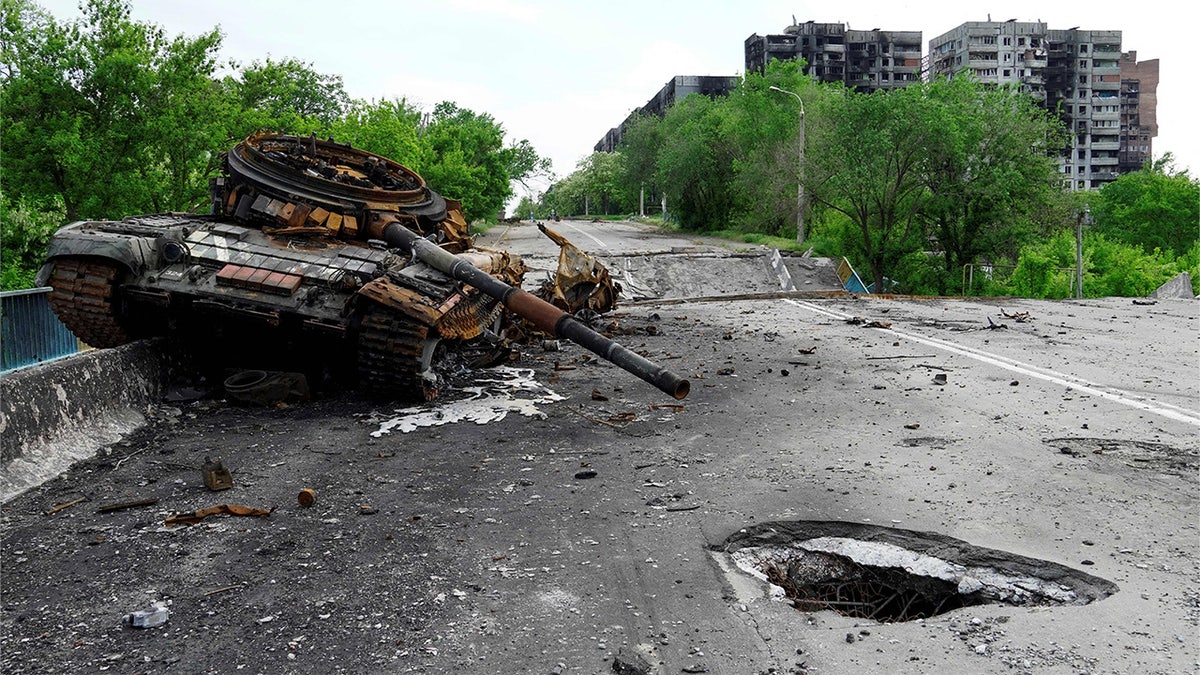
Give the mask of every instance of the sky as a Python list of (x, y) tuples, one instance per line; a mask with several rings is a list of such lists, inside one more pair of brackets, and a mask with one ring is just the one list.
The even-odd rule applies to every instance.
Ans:
[[(1200, 176), (1200, 129), (1196, 127), (1198, 99), (1194, 14), (1176, 0), (1094, 0), (1088, 4), (1021, 0), (999, 3), (860, 1), (855, 3), (685, 0), (341, 0), (131, 0), (134, 20), (160, 25), (169, 35), (196, 35), (219, 25), (223, 35), (222, 58), (248, 63), (256, 60), (298, 58), (320, 73), (340, 75), (350, 96), (365, 99), (404, 99), (428, 111), (443, 100), (491, 116), (502, 125), (510, 142), (527, 139), (541, 156), (551, 158), (556, 176), (567, 176), (605, 134), (650, 99), (675, 75), (741, 75), (744, 70), (744, 41), (750, 34), (777, 34), (793, 22), (844, 23), (851, 29), (921, 31), (925, 51), (932, 39), (968, 21), (1045, 21), (1050, 29), (1122, 30), (1122, 51), (1136, 50), (1139, 60), (1160, 59), (1155, 157), (1171, 151), (1179, 168)], [(60, 19), (79, 16), (77, 0), (34, 0)]]

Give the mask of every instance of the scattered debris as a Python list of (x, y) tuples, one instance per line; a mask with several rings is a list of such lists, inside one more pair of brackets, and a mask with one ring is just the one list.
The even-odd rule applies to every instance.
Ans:
[(991, 317), (988, 317), (988, 330), (1006, 329), (1008, 328), (1007, 324), (1000, 323), (998, 324), (992, 321)]
[(893, 356), (889, 356), (867, 357), (867, 360), (882, 360), (899, 359), (922, 358), (936, 358), (936, 355), (895, 355)]
[(543, 299), (571, 315), (585, 309), (599, 315), (615, 309), (621, 286), (613, 281), (607, 268), (594, 257), (585, 253), (560, 234), (538, 222), (538, 229), (560, 247), (558, 266), (554, 277), (544, 281), (536, 294)]
[(50, 509), (46, 511), (46, 515), (51, 515), (82, 502), (87, 501), (87, 497), (81, 497), (68, 502), (58, 504)]
[(1134, 299), (1131, 304), (1137, 305), (1146, 306), (1158, 304), (1156, 300), (1148, 300)]
[(302, 507), (307, 508), (311, 507), (315, 503), (316, 494), (314, 490), (310, 488), (305, 488), (300, 491), (297, 497), (298, 504)]
[(152, 505), (158, 502), (158, 498), (145, 499), (122, 502), (112, 503), (100, 506), (96, 512), (99, 513), (106, 513), (129, 508)]
[(673, 412), (682, 412), (685, 408), (685, 406), (680, 404), (650, 404), (647, 409), (654, 410), (669, 410)]
[(208, 516), (222, 514), (257, 517), (265, 517), (271, 514), (274, 509), (266, 509), (233, 504), (221, 504), (186, 513), (177, 513), (168, 517), (165, 522), (166, 527), (184, 524), (191, 525), (199, 522)]
[(1024, 312), (1017, 312), (1010, 314), (1001, 309), (1000, 314), (1006, 318), (1012, 319), (1018, 323), (1024, 323), (1034, 319), (1028, 311)]
[(915, 430), (920, 428), (920, 424), (918, 423), (909, 423), (911, 424), (906, 424), (905, 423), (904, 428), (912, 430)]
[(871, 328), (890, 329), (892, 324), (888, 322), (876, 320), (872, 320), (864, 324), (864, 327)]
[(642, 654), (630, 647), (621, 647), (617, 654), (613, 659), (612, 670), (619, 675), (650, 675), (655, 672), (650, 663)]
[(592, 400), (597, 401), (608, 401), (610, 398), (603, 394), (597, 389), (592, 389), (591, 396)]
[(309, 400), (310, 394), (306, 376), (302, 373), (276, 372), (257, 370), (246, 370), (234, 374), (227, 378), (223, 384), (227, 400), (238, 404), (270, 407), (293, 400)]
[(800, 354), (805, 355), (810, 355), (815, 354), (816, 348), (815, 346), (810, 348), (801, 348), (799, 351)]
[(580, 480), (585, 480), (594, 478), (599, 474), (594, 470), (589, 469), (580, 471), (574, 474), (574, 478)]
[(947, 375), (944, 373), (938, 373), (934, 375), (933, 382), (935, 385), (944, 386), (947, 382)]
[(224, 466), (219, 458), (215, 461), (206, 456), (202, 470), (203, 482), (210, 491), (218, 491), (229, 489), (233, 486), (233, 481), (231, 472)]
[(135, 628), (152, 628), (160, 626), (166, 623), (169, 619), (169, 611), (167, 607), (161, 604), (157, 604), (148, 609), (135, 611), (127, 615), (123, 619), (123, 623), (128, 626)]

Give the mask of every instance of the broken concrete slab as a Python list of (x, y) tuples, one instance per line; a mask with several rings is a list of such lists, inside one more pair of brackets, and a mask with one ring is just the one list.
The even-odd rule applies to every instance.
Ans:
[(1190, 274), (1187, 272), (1182, 272), (1172, 279), (1162, 285), (1149, 296), (1157, 299), (1168, 298), (1192, 298), (1196, 297), (1193, 291)]

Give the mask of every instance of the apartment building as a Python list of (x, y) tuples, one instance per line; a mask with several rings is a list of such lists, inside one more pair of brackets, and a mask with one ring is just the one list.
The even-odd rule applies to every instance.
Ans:
[(1120, 147), (1118, 169), (1120, 173), (1136, 171), (1152, 160), (1152, 142), (1157, 133), (1156, 109), (1157, 103), (1157, 87), (1159, 80), (1159, 59), (1137, 62), (1137, 51), (1122, 52), (1120, 71), (1121, 82), (1120, 95)]
[(637, 115), (652, 115), (662, 117), (675, 102), (693, 94), (700, 94), (713, 98), (726, 95), (738, 87), (742, 78), (738, 76), (676, 76), (669, 81), (643, 106), (633, 111), (620, 125), (609, 130), (605, 135), (594, 147), (595, 152), (612, 152), (621, 142), (624, 131)]
[(1057, 111), (1071, 132), (1071, 140), (1060, 156), (1060, 167), (1064, 185), (1074, 190), (1098, 188), (1117, 178), (1121, 171), (1123, 112), (1121, 30), (1050, 29), (1044, 22), (1010, 22), (967, 22), (929, 42), (930, 77), (951, 76), (968, 71), (983, 83), (1017, 86), (1039, 100), (1048, 109)]
[(819, 23), (812, 21), (794, 23), (785, 27), (782, 34), (761, 36), (754, 33), (746, 39), (744, 46), (746, 72), (763, 72), (769, 61), (802, 58), (806, 64), (806, 74), (821, 82), (839, 82), (863, 92), (902, 87), (922, 78), (922, 35), (920, 31), (851, 30), (841, 23)]
[[(968, 21), (928, 42), (929, 53), (923, 57), (921, 31), (851, 30), (841, 23), (793, 22), (780, 34), (748, 37), (744, 42), (745, 72), (763, 72), (770, 60), (803, 58), (807, 74), (820, 82), (838, 82), (862, 92), (902, 87), (918, 80), (969, 72), (982, 83), (1016, 86), (1059, 115), (1072, 134), (1068, 146), (1062, 149), (1059, 165), (1064, 185), (1074, 190), (1099, 188), (1124, 173), (1137, 170), (1152, 158), (1152, 140), (1157, 134), (1156, 112), (1159, 60), (1137, 61), (1137, 52), (1122, 53), (1122, 33), (1118, 30), (1051, 29), (1042, 21)], [(739, 77), (677, 77), (668, 82), (659, 93), (596, 144), (595, 151), (615, 150), (630, 119), (637, 114), (661, 115), (677, 100), (689, 94), (724, 95), (738, 86)]]

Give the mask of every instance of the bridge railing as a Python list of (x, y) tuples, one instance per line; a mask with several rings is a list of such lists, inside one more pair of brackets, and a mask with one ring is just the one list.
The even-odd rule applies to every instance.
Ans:
[(0, 371), (7, 371), (52, 360), (73, 354), (80, 350), (80, 342), (58, 318), (54, 313), (49, 303), (50, 287), (41, 287), (0, 293)]

